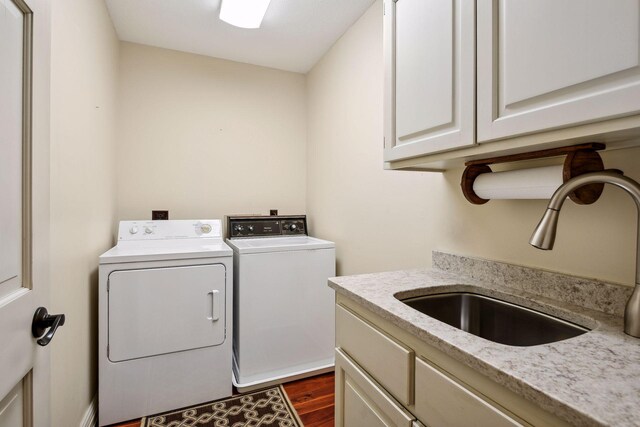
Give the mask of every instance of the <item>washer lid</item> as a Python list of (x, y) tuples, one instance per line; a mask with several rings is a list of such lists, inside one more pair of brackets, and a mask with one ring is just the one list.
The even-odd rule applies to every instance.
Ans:
[(270, 252), (278, 252), (300, 250), (330, 249), (335, 248), (334, 242), (319, 239), (307, 236), (297, 236), (295, 237), (281, 237), (261, 238), (239, 239), (227, 239), (227, 244), (233, 248), (233, 250), (241, 254), (261, 253)]

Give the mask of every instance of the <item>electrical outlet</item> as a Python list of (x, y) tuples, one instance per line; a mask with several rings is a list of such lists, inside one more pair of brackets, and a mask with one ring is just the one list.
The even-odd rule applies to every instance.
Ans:
[(169, 211), (167, 210), (152, 210), (152, 220), (168, 220), (169, 218)]

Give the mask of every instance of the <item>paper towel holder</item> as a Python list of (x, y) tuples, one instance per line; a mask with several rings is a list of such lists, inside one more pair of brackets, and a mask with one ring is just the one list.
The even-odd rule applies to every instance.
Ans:
[[(489, 201), (478, 196), (473, 189), (475, 179), (481, 174), (493, 172), (489, 165), (493, 164), (532, 160), (566, 155), (563, 167), (563, 181), (565, 182), (574, 177), (585, 173), (603, 171), (604, 164), (598, 151), (606, 149), (606, 145), (601, 143), (585, 143), (576, 145), (517, 154), (469, 161), (465, 163), (466, 167), (462, 175), (461, 184), (462, 191), (465, 197), (470, 203), (480, 205)], [(584, 205), (591, 204), (598, 200), (604, 188), (604, 184), (599, 183), (582, 187), (569, 195), (570, 199), (578, 204)]]

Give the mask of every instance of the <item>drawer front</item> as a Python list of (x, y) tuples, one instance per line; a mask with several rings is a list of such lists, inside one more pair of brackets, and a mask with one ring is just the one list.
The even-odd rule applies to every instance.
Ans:
[(341, 306), (336, 305), (336, 345), (343, 350), (361, 366), (379, 383), (397, 399), (403, 404), (410, 406), (413, 402), (413, 373), (414, 351), (397, 342)]
[(420, 359), (416, 359), (415, 413), (421, 421), (431, 427), (485, 426), (500, 427), (526, 426), (484, 400), (433, 366)]
[(374, 427), (412, 427), (414, 417), (404, 409), (384, 390), (380, 387), (345, 354), (340, 350), (336, 348), (336, 427), (359, 427), (363, 426)]

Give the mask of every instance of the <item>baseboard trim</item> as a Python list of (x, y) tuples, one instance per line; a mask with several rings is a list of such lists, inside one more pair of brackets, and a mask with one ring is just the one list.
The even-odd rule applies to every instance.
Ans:
[(92, 400), (89, 406), (85, 412), (83, 417), (80, 423), (80, 427), (96, 427), (97, 423), (97, 394)]

